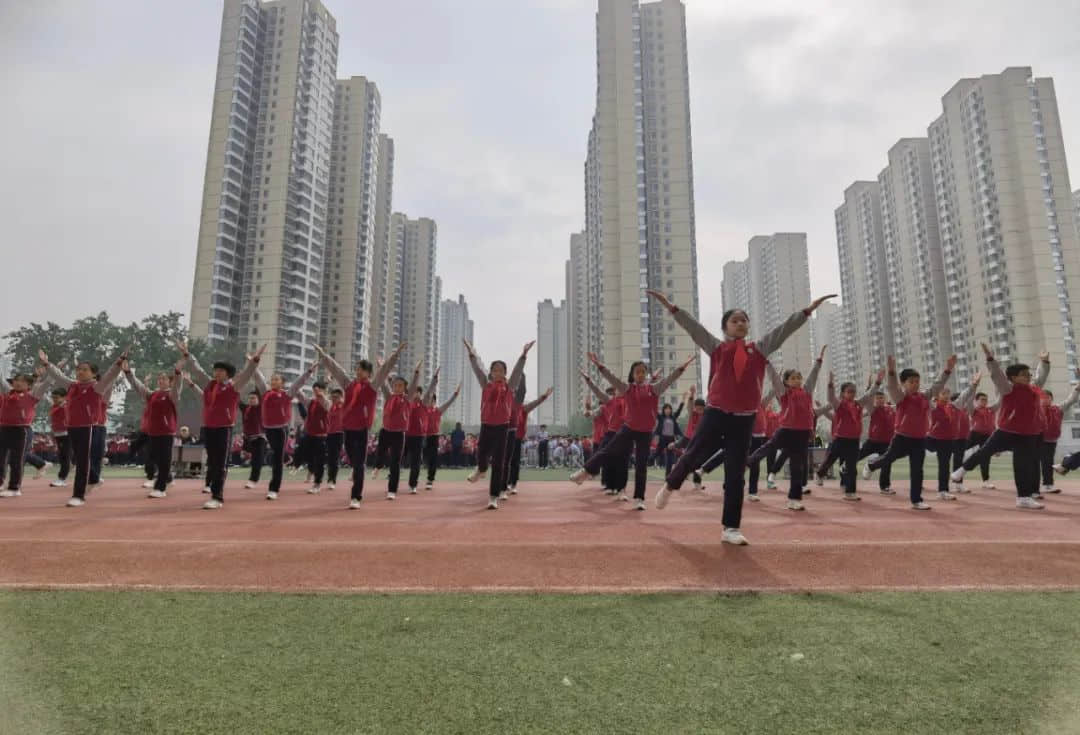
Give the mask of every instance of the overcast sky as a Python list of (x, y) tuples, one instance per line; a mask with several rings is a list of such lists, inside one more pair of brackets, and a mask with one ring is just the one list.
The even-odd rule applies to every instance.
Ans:
[[(719, 322), (721, 266), (727, 260), (744, 258), (749, 237), (779, 231), (807, 231), (813, 292), (839, 291), (833, 212), (852, 180), (876, 178), (897, 138), (925, 135), (927, 124), (940, 113), (940, 98), (957, 80), (1023, 64), (1055, 79), (1068, 156), (1080, 157), (1080, 53), (1075, 2), (931, 1), (811, 2), (807, 0), (687, 0), (701, 305), (706, 323)], [(105, 0), (101, 2), (0, 2), (0, 229), (5, 277), (0, 288), (0, 335), (31, 320), (67, 322), (100, 308), (125, 321), (153, 312), (189, 309), (221, 11), (217, 1)], [(325, 1), (339, 23), (339, 77), (367, 75), (382, 93), (382, 129), (396, 139), (394, 210), (436, 219), (444, 299), (464, 293), (476, 324), (478, 349), (485, 359), (510, 358), (536, 333), (536, 301), (561, 298), (569, 234), (583, 226), (583, 161), (595, 96), (595, 0)]]

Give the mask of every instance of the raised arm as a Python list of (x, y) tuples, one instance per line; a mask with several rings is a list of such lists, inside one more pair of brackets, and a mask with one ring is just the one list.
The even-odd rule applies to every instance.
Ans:
[(200, 388), (204, 389), (208, 386), (212, 379), (204, 370), (199, 363), (195, 356), (189, 353), (185, 353), (187, 366), (192, 376), (192, 384)]
[(351, 381), (349, 377), (341, 365), (323, 350), (321, 346), (315, 344), (314, 348), (319, 355), (322, 363), (331, 377), (335, 380), (342, 389), (345, 389)]
[(402, 342), (395, 350), (377, 370), (375, 375), (372, 380), (372, 384), (381, 386), (385, 384), (386, 380), (390, 375), (407, 343)]
[(1012, 384), (1008, 379), (999, 362), (995, 360), (993, 354), (987, 345), (981, 344), (986, 359), (987, 367), (992, 381), (1000, 396), (1003, 397), (1012, 391)]
[(619, 394), (625, 393), (628, 389), (628, 385), (608, 370), (608, 368), (602, 364), (597, 356), (593, 353), (588, 353), (588, 357), (593, 363), (601, 374), (615, 390)]
[(127, 358), (127, 348), (117, 358), (102, 377), (95, 383), (94, 388), (97, 393), (103, 396), (109, 393), (112, 389), (121, 372), (122, 366)]
[(858, 403), (865, 409), (870, 408), (873, 404), (874, 397), (881, 388), (881, 385), (884, 378), (884, 369), (878, 372), (877, 377), (870, 382), (866, 393), (858, 399)]
[(840, 401), (835, 391), (835, 387), (832, 374), (830, 372), (827, 388), (827, 405), (831, 406), (835, 408), (839, 405)]
[(804, 386), (806, 392), (812, 394), (815, 388), (820, 372), (823, 363), (823, 359), (825, 351), (825, 347), (823, 347), (820, 354), (805, 381)]
[(30, 390), (31, 395), (38, 400), (42, 399), (51, 386), (51, 382), (45, 371), (44, 366), (40, 366), (35, 372), (36, 378)]
[(144, 400), (148, 399), (151, 394), (146, 385), (142, 383), (130, 368), (130, 366), (126, 363), (121, 367), (126, 380), (133, 390)]
[(1039, 356), (1038, 365), (1034, 379), (1035, 385), (1041, 388), (1045, 385), (1050, 373), (1050, 360), (1048, 351), (1043, 351)]
[(59, 367), (50, 363), (44, 350), (39, 350), (38, 354), (40, 363), (45, 367), (45, 374), (50, 381), (58, 386), (66, 389), (76, 381), (69, 378), (63, 374)]
[[(1078, 382), (1071, 392), (1069, 396), (1059, 407), (1066, 416), (1070, 410), (1080, 399), (1080, 382)], [(1080, 369), (1077, 370), (1077, 378), (1080, 379)]]
[(524, 346), (522, 353), (516, 362), (508, 380), (508, 386), (511, 392), (515, 391), (523, 376), (523, 373), (527, 358), (527, 355), (531, 348), (535, 345), (535, 341), (531, 341)]
[(931, 386), (927, 391), (923, 391), (923, 395), (929, 399), (932, 400), (943, 390), (951, 377), (952, 373), (957, 361), (956, 355), (952, 355), (946, 360), (946, 365), (939, 377)]
[(174, 366), (174, 373), (172, 382), (169, 393), (174, 404), (179, 405), (179, 402), (184, 382), (181, 370), (183, 362), (183, 360), (179, 360)]
[(606, 404), (611, 398), (602, 390), (595, 383), (588, 374), (581, 370), (580, 373), (587, 385), (597, 397), (601, 405)]
[(686, 331), (697, 345), (707, 353), (711, 354), (723, 341), (712, 334), (691, 315), (670, 302), (665, 295), (658, 291), (652, 290), (646, 290), (647, 294), (657, 300), (672, 316), (675, 322)]
[(463, 343), (466, 348), (468, 359), (471, 367), (479, 383), (481, 388), (486, 387), (488, 380), (487, 374), (472, 345), (467, 340), (463, 340)]
[(770, 362), (766, 362), (766, 370), (767, 376), (772, 386), (772, 391), (778, 399), (782, 397), (786, 394), (787, 388), (781, 377), (777, 372)]
[[(697, 357), (695, 353), (685, 363), (678, 367), (666, 378), (657, 383), (654, 388), (656, 394), (661, 395), (684, 373), (686, 369)], [(674, 414), (673, 418), (677, 418), (678, 414)], [(682, 404), (680, 404), (680, 412), (682, 408)]]
[(260, 369), (257, 366), (252, 376), (256, 389), (261, 393), (265, 393), (268, 391), (268, 387), (264, 377)]
[(427, 405), (436, 395), (436, 390), (441, 367), (438, 367), (434, 372), (430, 383), (423, 397), (424, 404)]
[(267, 345), (263, 344), (256, 352), (256, 353), (247, 360), (243, 369), (237, 374), (233, 380), (234, 390), (241, 391), (250, 379), (257, 368), (260, 359)]
[(529, 413), (549, 398), (553, 392), (553, 387), (549, 387), (546, 392), (539, 396), (533, 401), (523, 405), (522, 409), (525, 414)]
[(202, 388), (193, 381), (191, 380), (190, 376), (185, 374), (184, 376), (184, 380), (197, 396), (202, 397), (204, 392)]
[(406, 392), (406, 396), (411, 400), (417, 388), (419, 388), (421, 384), (421, 368), (424, 360), (420, 360), (416, 365), (410, 381), (407, 386)]
[(804, 309), (794, 313), (783, 323), (775, 328), (760, 339), (755, 340), (755, 344), (762, 353), (767, 356), (778, 350), (787, 339), (799, 329), (822, 303), (836, 296), (832, 294), (817, 298)]
[[(296, 381), (292, 384), (288, 390), (288, 394), (290, 398), (294, 398), (298, 396), (306, 383), (318, 368), (318, 362), (314, 362), (307, 370), (300, 375)], [(261, 385), (259, 390), (266, 390)], [(256, 374), (259, 373), (258, 369), (255, 370)]]
[(890, 354), (887, 359), (887, 376), (886, 391), (893, 403), (898, 405), (904, 399), (904, 394), (901, 388), (897, 375), (895, 357)]
[(959, 395), (955, 401), (952, 401), (952, 405), (957, 408), (963, 410), (968, 410), (973, 402), (974, 395), (978, 382), (973, 380)]
[(455, 401), (459, 395), (461, 389), (461, 385), (459, 384), (449, 399), (443, 404), (438, 408), (440, 415), (445, 413), (451, 406)]

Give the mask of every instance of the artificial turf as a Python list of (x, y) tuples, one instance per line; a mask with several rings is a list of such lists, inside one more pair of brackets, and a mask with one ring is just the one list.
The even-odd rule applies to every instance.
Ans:
[(295, 595), (126, 591), (0, 591), (0, 733), (587, 733), (1080, 733), (1080, 593), (974, 592), (777, 595)]

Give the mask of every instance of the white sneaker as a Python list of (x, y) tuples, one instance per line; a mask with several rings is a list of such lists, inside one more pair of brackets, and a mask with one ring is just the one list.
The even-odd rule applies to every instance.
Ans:
[(869, 468), (869, 464), (879, 458), (879, 454), (872, 454), (866, 457), (866, 462), (862, 470), (862, 476), (864, 480), (870, 480), (874, 472)]
[(496, 498), (491, 498), (487, 506), (487, 509), (492, 510), (498, 510), (498, 503)]
[(223, 502), (216, 499), (212, 498), (203, 504), (202, 508), (208, 510), (214, 510), (219, 509), (223, 506)]
[(166, 491), (160, 491), (155, 489), (148, 493), (148, 497), (158, 499), (166, 497)]
[(417, 488), (412, 486), (410, 486), (409, 490), (409, 494), (417, 494)]
[(21, 490), (11, 490), (9, 489), (7, 490), (0, 491), (0, 496), (5, 498), (10, 497), (17, 497), (21, 496)]
[(1055, 472), (1062, 475), (1067, 474), (1067, 471), (1063, 464), (1054, 464), (1052, 468)]
[(148, 480), (143, 483), (142, 483), (141, 487), (144, 489), (152, 489), (156, 483), (152, 480)]
[(896, 495), (895, 491), (890, 487), (879, 489), (879, 493), (883, 495)]
[(951, 492), (955, 494), (970, 494), (971, 490), (967, 488), (962, 484), (958, 483), (954, 483), (951, 487)]
[(725, 528), (722, 533), (721, 542), (736, 545), (746, 545), (749, 543), (738, 528)]
[(327, 488), (329, 490), (335, 490), (336, 488), (336, 483), (332, 482), (328, 483)]
[(1032, 493), (1031, 497), (1037, 500), (1042, 500), (1043, 498), (1042, 493), (1037, 491)]
[(805, 485), (802, 489), (802, 495), (806, 496), (811, 494), (811, 488)]
[(994, 484), (990, 483), (985, 483), (981, 485), (982, 489), (996, 490), (996, 487)]
[(920, 501), (912, 504), (912, 509), (916, 510), (925, 511), (931, 510), (931, 506), (924, 502)]
[(815, 484), (820, 487), (824, 487), (824, 477), (818, 474), (815, 478)]
[(359, 509), (361, 506), (361, 500), (357, 499), (351, 499), (349, 504), (348, 509)]
[(85, 505), (85, 500), (81, 498), (73, 497), (67, 501), (66, 506), (69, 507), (80, 507)]
[[(429, 481), (428, 481), (425, 486), (425, 490), (430, 491), (433, 489), (433, 482)], [(516, 490), (513, 491), (516, 493)]]
[(786, 508), (793, 511), (801, 511), (805, 510), (804, 506), (799, 500), (795, 500), (789, 499), (786, 504)]
[(672, 491), (665, 483), (655, 496), (655, 507), (658, 509), (664, 509), (668, 503), (670, 499)]
[(212, 489), (208, 486), (207, 486), (203, 488), (202, 493), (207, 494), (212, 494)]
[(950, 478), (953, 483), (957, 484), (962, 483), (966, 473), (965, 469), (962, 466), (951, 473)]
[(607, 489), (606, 491), (605, 489), (605, 494), (611, 496), (616, 496), (619, 494), (618, 490), (612, 489)]
[(1019, 497), (1016, 502), (1016, 507), (1023, 509), (1043, 509), (1045, 506), (1034, 498), (1028, 497)]
[(268, 500), (274, 500), (278, 499), (278, 493), (276, 492), (271, 491), (267, 493), (266, 498)]
[(621, 501), (625, 502), (629, 502), (633, 499), (628, 494), (624, 493), (623, 493), (620, 498)]
[(747, 500), (751, 502), (760, 502), (760, 498), (759, 498), (758, 494), (754, 493), (747, 495)]
[(939, 492), (938, 495), (939, 500), (946, 501), (956, 501), (957, 497), (949, 492)]
[(512, 495), (516, 495), (518, 494), (518, 490), (514, 486), (510, 487), (509, 492)]
[(509, 496), (508, 492), (506, 491), (502, 491), (499, 496), (500, 501), (501, 500), (508, 500)]
[(487, 472), (483, 473), (479, 472), (479, 470), (474, 470), (471, 474), (466, 477), (466, 480), (471, 483), (475, 483), (485, 478)]
[(321, 487), (316, 484), (307, 490), (307, 494), (319, 494), (321, 491)]
[(636, 501), (634, 505), (634, 509), (638, 511), (644, 511), (646, 508), (646, 504), (644, 500), (645, 499), (641, 499)]
[(33, 479), (40, 479), (44, 477), (52, 466), (52, 463), (47, 462), (39, 469), (38, 469)]
[(844, 493), (843, 500), (851, 502), (857, 502), (861, 501), (861, 497), (854, 493)]
[(396, 499), (396, 492), (390, 491), (388, 491), (386, 497), (387, 500), (392, 500)]
[(66, 487), (67, 485), (66, 481), (57, 479), (51, 482), (49, 486), (56, 488), (62, 487)]
[(775, 474), (773, 473), (768, 473), (767, 476), (767, 483), (771, 485), (775, 484)]
[(590, 476), (583, 468), (571, 474), (569, 479), (576, 484), (580, 485), (588, 479), (590, 479)]
[(1061, 489), (1055, 486), (1044, 486), (1042, 493), (1057, 494), (1061, 493)]
[(247, 481), (244, 485), (245, 490), (246, 489), (255, 489), (257, 484), (251, 481)]

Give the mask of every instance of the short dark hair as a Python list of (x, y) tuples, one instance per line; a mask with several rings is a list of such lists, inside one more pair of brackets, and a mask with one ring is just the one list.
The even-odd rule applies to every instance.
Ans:
[(67, 390), (60, 388), (56, 388), (51, 391), (51, 395), (55, 397), (67, 397)]
[(1007, 366), (1005, 373), (1007, 378), (1013, 378), (1017, 376), (1022, 372), (1026, 371), (1030, 372), (1030, 368), (1028, 365), (1021, 363), (1018, 363)]
[(217, 361), (213, 363), (212, 369), (216, 370), (221, 369), (226, 373), (229, 378), (235, 377), (236, 369), (234, 365), (226, 361)]
[(854, 383), (849, 381), (850, 382), (845, 382), (841, 384), (840, 389), (842, 393), (850, 389), (854, 390), (856, 387)]
[(702, 407), (706, 406), (706, 402), (704, 399), (698, 398), (699, 399), (695, 399), (694, 404), (696, 406), (702, 406)]
[(32, 385), (35, 381), (35, 377), (32, 375), (24, 373), (15, 373), (9, 382), (13, 382), (19, 380), (26, 382), (28, 385)]
[(326, 384), (325, 382), (320, 380), (315, 382), (312, 387), (317, 389), (324, 390), (326, 389)]
[(252, 389), (254, 390), (249, 391), (249, 396), (253, 395), (260, 398), (260, 394), (258, 390)]
[(905, 382), (911, 378), (917, 378), (921, 376), (918, 371), (914, 369), (910, 368), (905, 368), (900, 372), (899, 377), (900, 382)]
[(977, 400), (981, 398), (988, 398), (988, 395), (984, 392), (980, 392), (976, 393), (975, 398)]
[(399, 381), (407, 386), (408, 382), (403, 376), (398, 375), (392, 379), (392, 383), (396, 385)]
[(490, 364), (489, 372), (493, 372), (496, 365), (501, 365), (504, 371), (508, 370), (505, 362), (501, 360), (493, 360)]
[(76, 367), (82, 365), (86, 365), (90, 372), (96, 376), (99, 375), (99, 366), (95, 363), (90, 362), (84, 360), (77, 363)]
[(885, 392), (881, 390), (877, 390), (873, 393), (876, 398), (878, 396), (885, 397)]
[(645, 367), (647, 373), (648, 372), (648, 368), (645, 362), (639, 360), (632, 363), (629, 370), (627, 382), (629, 383), (633, 383), (633, 375), (636, 367), (640, 366)]
[(732, 316), (737, 313), (741, 313), (749, 320), (748, 314), (745, 310), (736, 308), (737, 309), (731, 309), (723, 313), (722, 318), (722, 331), (726, 329), (726, 325)]
[(344, 395), (344, 391), (340, 388), (335, 387), (335, 388), (331, 390), (331, 395)]
[(782, 376), (782, 380), (785, 382), (793, 375), (797, 373), (801, 374), (799, 370), (793, 368), (791, 369), (785, 370)]
[(364, 370), (369, 373), (373, 372), (373, 368), (372, 364), (369, 360), (363, 359), (357, 363), (357, 367)]

